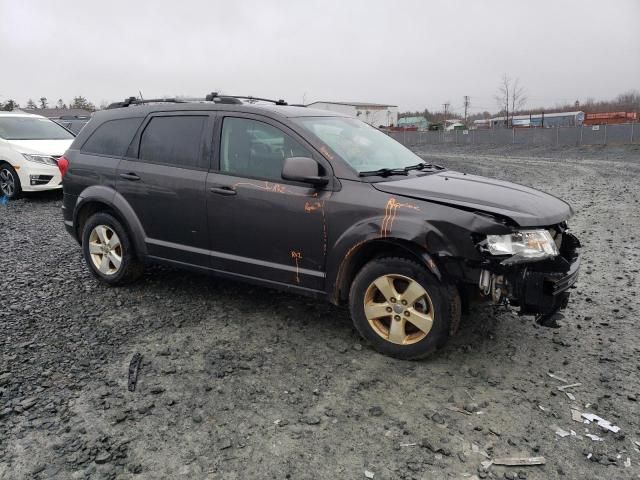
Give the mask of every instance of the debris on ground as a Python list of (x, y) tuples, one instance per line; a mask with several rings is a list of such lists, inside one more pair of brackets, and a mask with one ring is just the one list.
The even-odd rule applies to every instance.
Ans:
[(580, 423), (584, 423), (584, 421), (582, 417), (582, 412), (579, 412), (581, 411), (575, 409), (571, 409), (571, 412), (572, 420)]
[(493, 464), (497, 465), (514, 466), (542, 465), (543, 465), (547, 462), (544, 456), (539, 456), (537, 457), (501, 457), (493, 459)]
[(564, 430), (560, 428), (555, 427), (555, 434), (563, 438), (570, 435), (572, 434), (568, 431)]
[(567, 381), (567, 380), (552, 373), (547, 373), (548, 376), (555, 379), (566, 383)]
[(580, 383), (573, 383), (575, 384), (570, 384), (557, 387), (557, 390), (562, 391), (563, 391), (569, 388), (577, 387), (583, 385)]
[(613, 425), (608, 421), (602, 418), (597, 415), (589, 413), (582, 413), (582, 417), (590, 422), (595, 422), (602, 428), (606, 430), (610, 431), (614, 433), (619, 433), (620, 427)]
[(585, 436), (593, 440), (594, 441), (604, 441), (604, 439), (603, 438), (598, 436), (594, 434), (586, 433)]
[(367, 479), (373, 479), (375, 475), (375, 473), (365, 469), (364, 474)]
[(452, 411), (460, 413), (467, 415), (471, 415), (472, 413), (462, 408), (452, 405), (447, 405), (449, 406), (445, 406), (446, 409)]
[(128, 390), (131, 392), (135, 391), (138, 375), (140, 368), (142, 357), (141, 353), (135, 353), (132, 358), (130, 362), (128, 374)]

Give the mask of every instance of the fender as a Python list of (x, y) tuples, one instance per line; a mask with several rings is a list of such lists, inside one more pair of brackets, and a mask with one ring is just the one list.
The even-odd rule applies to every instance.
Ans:
[(394, 220), (393, 231), (385, 229), (385, 217), (379, 216), (371, 217), (356, 223), (342, 233), (330, 250), (331, 254), (327, 261), (327, 269), (326, 288), (329, 299), (334, 303), (338, 303), (340, 299), (340, 287), (345, 279), (345, 276), (350, 274), (350, 265), (363, 249), (387, 243), (405, 250), (421, 261), (424, 265), (438, 280), (442, 280), (442, 274), (432, 255), (428, 252), (426, 242), (427, 234), (440, 237), (440, 232), (434, 228), (427, 228), (428, 226), (424, 221), (420, 221), (413, 215), (399, 215)]
[(101, 185), (95, 185), (87, 188), (79, 195), (74, 209), (73, 218), (73, 224), (77, 226), (77, 216), (83, 205), (93, 202), (99, 202), (107, 205), (119, 214), (123, 220), (138, 253), (143, 256), (147, 256), (146, 238), (147, 238), (141, 223), (133, 209), (122, 195), (112, 188)]

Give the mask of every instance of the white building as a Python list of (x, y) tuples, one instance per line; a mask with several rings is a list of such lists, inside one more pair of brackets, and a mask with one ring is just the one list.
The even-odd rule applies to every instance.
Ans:
[(338, 112), (339, 113), (355, 117), (373, 126), (377, 127), (382, 126), (387, 127), (391, 125), (397, 125), (398, 117), (398, 106), (392, 105), (358, 102), (338, 102), (318, 101), (307, 105), (307, 107)]

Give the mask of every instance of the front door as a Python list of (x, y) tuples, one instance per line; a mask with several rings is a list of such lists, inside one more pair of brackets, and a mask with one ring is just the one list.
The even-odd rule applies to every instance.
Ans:
[(118, 166), (117, 190), (132, 207), (144, 228), (146, 245), (150, 256), (208, 268), (209, 264), (205, 185), (209, 161), (210, 136), (204, 133), (210, 130), (212, 123), (208, 114), (192, 114), (156, 114), (145, 123), (141, 132), (134, 140), (135, 148), (130, 149), (130, 156), (124, 157)]
[(208, 173), (207, 181), (207, 206), (210, 236), (209, 240), (213, 268), (283, 284), (288, 284), (318, 290), (323, 289), (328, 226), (326, 211), (330, 191), (282, 180), (281, 175), (284, 158), (305, 156), (319, 160), (310, 147), (293, 132), (282, 125), (259, 116), (234, 114), (220, 119), (218, 127), (220, 148), (216, 163), (219, 168)]

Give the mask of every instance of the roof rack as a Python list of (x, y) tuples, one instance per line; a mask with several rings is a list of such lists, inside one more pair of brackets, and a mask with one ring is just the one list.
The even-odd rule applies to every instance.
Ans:
[(149, 103), (187, 103), (183, 100), (174, 98), (152, 99), (146, 99), (142, 100), (132, 96), (127, 98), (122, 102), (116, 102), (109, 105), (106, 109), (112, 109), (117, 108), (128, 107), (131, 105), (137, 105)]
[(217, 92), (213, 92), (207, 95), (204, 99), (200, 98), (186, 98), (182, 99), (174, 98), (150, 99), (139, 99), (136, 97), (128, 97), (122, 102), (116, 102), (109, 105), (106, 109), (111, 109), (128, 107), (131, 105), (139, 105), (151, 103), (183, 103), (209, 101), (210, 102), (226, 104), (242, 104), (241, 100), (247, 100), (250, 102), (261, 101), (274, 103), (276, 105), (280, 105), (284, 106), (289, 105), (282, 99), (276, 100), (258, 97), (248, 96), (243, 96), (221, 95)]
[(273, 103), (276, 105), (280, 105), (284, 106), (288, 105), (286, 101), (282, 99), (276, 100), (258, 97), (248, 96), (221, 95), (217, 92), (213, 92), (205, 97), (205, 101), (216, 101), (216, 99), (233, 99), (255, 101), (263, 101)]

